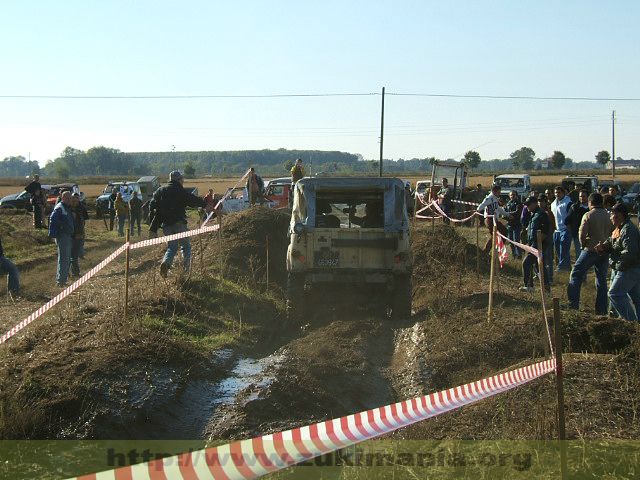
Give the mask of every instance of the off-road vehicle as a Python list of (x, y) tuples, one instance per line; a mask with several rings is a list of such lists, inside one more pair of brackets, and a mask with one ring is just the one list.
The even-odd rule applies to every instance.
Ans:
[(315, 177), (301, 179), (296, 183), (291, 221), (289, 229), (290, 241), (287, 253), (288, 284), (287, 289), (287, 310), (290, 318), (300, 319), (305, 316), (310, 305), (329, 306), (340, 296), (354, 306), (378, 306), (391, 313), (394, 319), (407, 318), (411, 313), (411, 258), (409, 244), (409, 223), (407, 214), (404, 184), (399, 178), (361, 178)]

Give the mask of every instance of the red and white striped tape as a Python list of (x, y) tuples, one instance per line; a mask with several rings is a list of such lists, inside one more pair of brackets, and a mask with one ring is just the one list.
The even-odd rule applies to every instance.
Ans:
[(511, 240), (499, 232), (496, 233), (503, 239), (515, 245), (521, 249), (530, 253), (531, 253), (537, 257), (540, 258), (540, 252), (535, 248), (525, 244)]
[(455, 219), (451, 217), (450, 217), (441, 209), (440, 205), (436, 202), (432, 202), (432, 204), (437, 211), (443, 216), (447, 218), (451, 221), (457, 223), (462, 223), (466, 222), (470, 220), (475, 217), (478, 213), (474, 211), (471, 215), (463, 219)]
[(56, 305), (62, 300), (67, 297), (101, 270), (126, 250), (127, 244), (125, 243), (106, 258), (95, 266), (79, 279), (66, 288), (48, 302), (32, 313), (25, 319), (3, 334), (0, 338), (0, 344), (4, 343), (32, 322), (41, 316)]
[(95, 474), (84, 475), (67, 480), (201, 480), (208, 479), (241, 480), (252, 479), (354, 444), (386, 434), (429, 418), (434, 417), (522, 385), (556, 370), (553, 358), (474, 382), (439, 392), (312, 425), (207, 449), (197, 451)]
[(467, 201), (457, 200), (453, 199), (455, 200), (451, 200), (452, 202), (467, 205), (474, 206), (476, 207), (480, 205), (479, 203), (471, 202)]
[(209, 232), (216, 231), (219, 229), (219, 225), (214, 225), (212, 226), (204, 226), (197, 229), (189, 230), (180, 233), (143, 240), (130, 245), (130, 249), (136, 249), (158, 244), (189, 237)]

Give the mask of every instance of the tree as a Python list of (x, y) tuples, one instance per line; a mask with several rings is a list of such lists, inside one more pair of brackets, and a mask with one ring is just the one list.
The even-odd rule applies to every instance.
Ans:
[(510, 154), (510, 159), (512, 162), (514, 168), (517, 169), (532, 170), (534, 163), (535, 151), (529, 147), (522, 147), (515, 151)]
[(609, 161), (610, 163), (611, 157), (608, 151), (602, 151), (598, 152), (595, 157), (596, 160), (598, 164), (603, 165), (603, 169)]
[(184, 166), (184, 175), (190, 178), (194, 177), (196, 172), (196, 169), (192, 162), (186, 162)]
[(480, 165), (481, 159), (480, 154), (476, 151), (471, 150), (465, 153), (463, 162), (471, 169), (475, 169), (476, 168)]
[(554, 151), (553, 155), (551, 156), (551, 160), (552, 164), (555, 169), (560, 169), (564, 166), (566, 159), (565, 155), (560, 151)]

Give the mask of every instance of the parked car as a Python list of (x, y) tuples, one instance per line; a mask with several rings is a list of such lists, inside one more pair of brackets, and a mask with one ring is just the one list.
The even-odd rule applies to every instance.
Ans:
[(139, 184), (135, 182), (120, 181), (118, 182), (109, 182), (104, 189), (102, 194), (96, 199), (96, 214), (97, 218), (100, 218), (108, 213), (109, 203), (109, 198), (114, 188), (121, 192), (124, 200), (128, 202), (132, 198), (134, 190), (142, 198), (142, 193)]
[(140, 186), (141, 198), (145, 203), (152, 198), (155, 191), (161, 186), (159, 181), (156, 176), (144, 176), (140, 177), (136, 183)]
[(249, 200), (248, 193), (246, 187), (238, 187), (234, 188), (229, 188), (225, 194), (228, 195), (226, 199), (222, 205), (222, 213), (225, 214), (241, 211), (245, 209), (249, 208)]
[[(80, 202), (86, 203), (85, 193), (81, 192), (79, 185), (75, 183), (63, 183), (61, 184), (51, 185), (46, 188), (47, 194), (47, 201), (45, 207), (47, 213), (51, 212), (55, 206), (58, 198), (63, 192), (68, 191), (72, 193), (78, 193), (80, 198)], [(44, 185), (42, 189), (45, 189)]]
[(522, 202), (530, 195), (531, 189), (531, 182), (530, 175), (526, 174), (501, 174), (503, 175), (494, 176), (493, 183), (500, 186), (501, 190), (500, 196), (504, 199), (507, 200), (511, 191), (516, 191)]
[(268, 181), (265, 186), (264, 193), (264, 197), (270, 204), (271, 208), (289, 208), (289, 196), (291, 193), (291, 177), (283, 177)]
[(0, 199), (0, 209), (10, 209), (31, 211), (32, 209), (30, 202), (31, 196), (28, 192), (24, 191), (17, 193), (8, 195)]
[(594, 176), (577, 176), (571, 175), (564, 178), (561, 183), (563, 187), (569, 191), (571, 191), (575, 188), (582, 189), (586, 189), (589, 194), (599, 190), (599, 184), (598, 177)]
[(623, 202), (634, 207), (636, 202), (636, 198), (640, 192), (640, 183), (634, 183), (627, 193), (623, 196)]

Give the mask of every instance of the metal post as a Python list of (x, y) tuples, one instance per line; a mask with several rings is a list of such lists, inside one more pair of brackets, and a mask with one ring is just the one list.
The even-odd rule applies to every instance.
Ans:
[(385, 87), (382, 87), (381, 110), (381, 118), (380, 141), (380, 148), (379, 171), (379, 176), (382, 177), (383, 175), (383, 151), (384, 129), (384, 111), (385, 91)]
[(489, 290), (488, 313), (488, 319), (489, 323), (492, 319), (493, 301), (493, 288), (495, 272), (495, 249), (497, 226), (497, 219), (494, 215), (493, 220), (493, 226), (491, 248), (491, 256), (490, 277)]
[(220, 265), (219, 266), (219, 277), (221, 281), (223, 278), (223, 271), (224, 263), (223, 265), (222, 246), (222, 213), (217, 214), (219, 226), (218, 231), (218, 249), (217, 253), (219, 258)]
[(613, 110), (612, 113), (612, 154), (611, 158), (612, 166), (612, 178), (615, 182), (615, 114), (615, 110)]
[(125, 239), (126, 243), (125, 258), (125, 288), (124, 311), (124, 316), (125, 322), (128, 318), (128, 310), (129, 288), (130, 260), (130, 232), (131, 231), (127, 230)]
[(553, 298), (554, 334), (554, 347), (556, 359), (556, 384), (557, 396), (558, 418), (558, 435), (560, 443), (561, 465), (561, 479), (567, 478), (567, 460), (565, 440), (566, 440), (565, 417), (564, 400), (563, 379), (562, 348), (562, 338), (559, 299)]
[(266, 282), (267, 288), (268, 290), (269, 282), (269, 236), (267, 233), (265, 242), (266, 246)]

